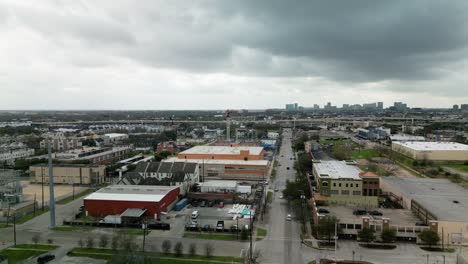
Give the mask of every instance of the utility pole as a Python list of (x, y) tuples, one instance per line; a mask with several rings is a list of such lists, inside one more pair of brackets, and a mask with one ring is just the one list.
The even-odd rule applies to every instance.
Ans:
[(48, 160), (49, 180), (49, 193), (50, 197), (49, 198), (50, 218), (50, 226), (49, 226), (51, 229), (55, 227), (55, 208), (54, 187), (53, 169), (52, 162), (52, 154), (50, 138), (48, 138)]
[(13, 218), (13, 222), (14, 238), (14, 245), (15, 247), (17, 243), (16, 234), (16, 212), (15, 210), (15, 214)]
[(253, 259), (253, 250), (252, 246), (253, 248), (252, 241), (252, 229), (253, 231), (252, 222), (252, 218), (251, 209), (249, 209), (250, 223), (250, 250), (249, 263), (252, 263)]
[(44, 211), (44, 205), (45, 201), (44, 200), (44, 171), (45, 170), (41, 169), (42, 183), (41, 182), (42, 196), (42, 211)]
[(144, 220), (142, 225), (143, 231), (143, 240), (142, 250), (144, 253), (145, 249), (146, 233), (146, 229), (147, 225), (145, 220)]

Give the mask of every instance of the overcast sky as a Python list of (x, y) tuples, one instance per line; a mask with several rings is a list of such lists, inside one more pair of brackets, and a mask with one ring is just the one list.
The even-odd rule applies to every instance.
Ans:
[(178, 109), (279, 108), (293, 101), (305, 106), (322, 105), (329, 101), (336, 105), (382, 101), (387, 106), (395, 101), (403, 101), (414, 107), (449, 107), (453, 104), (468, 103), (468, 0), (423, 0), (313, 1), (233, 0), (193, 1), (185, 0), (157, 1), (153, 0), (105, 1), (41, 1), (1, 0), (0, 8), (0, 109)]

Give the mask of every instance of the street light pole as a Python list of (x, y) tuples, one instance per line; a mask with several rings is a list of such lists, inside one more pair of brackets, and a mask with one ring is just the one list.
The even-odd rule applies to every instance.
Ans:
[(250, 223), (250, 251), (249, 262), (252, 263), (253, 259), (253, 255), (252, 250), (253, 252), (252, 243), (252, 229), (253, 231), (252, 223), (252, 219), (251, 210), (249, 210), (249, 214), (250, 218), (249, 217)]
[(51, 229), (55, 227), (55, 207), (54, 186), (53, 169), (52, 162), (51, 145), (50, 138), (48, 138), (48, 160), (49, 180), (49, 199), (50, 219), (50, 227)]

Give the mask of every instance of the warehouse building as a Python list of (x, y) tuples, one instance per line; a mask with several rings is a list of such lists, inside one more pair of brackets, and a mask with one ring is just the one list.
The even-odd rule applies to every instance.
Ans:
[(405, 208), (410, 210), (433, 229), (438, 231), (440, 236), (444, 235), (445, 243), (456, 244), (462, 243), (468, 246), (468, 192), (464, 188), (445, 179), (411, 178), (386, 177), (381, 179), (381, 187), (382, 191), (387, 193)]
[[(54, 164), (52, 169), (53, 175), (54, 183), (67, 184), (82, 184), (86, 185), (91, 184), (99, 184), (104, 182), (105, 172), (106, 166), (102, 165), (88, 164)], [(49, 170), (47, 164), (36, 164), (29, 167), (31, 177), (33, 177), (36, 183), (49, 183)]]
[(145, 210), (146, 214), (147, 215), (155, 219), (159, 219), (162, 213), (170, 211), (177, 201), (180, 191), (180, 186), (162, 186), (134, 185), (112, 185), (101, 189), (84, 198), (84, 210), (86, 215), (96, 217), (104, 217), (108, 215), (119, 215), (123, 213), (128, 209), (137, 208)]
[(464, 161), (468, 160), (468, 145), (452, 142), (417, 142), (413, 141), (411, 142), (392, 142), (392, 150), (400, 153), (416, 160), (422, 160), (424, 159), (438, 161)]
[(233, 147), (229, 146), (196, 146), (178, 154), (178, 159), (203, 159), (226, 160), (263, 160), (264, 156), (264, 149), (261, 147), (257, 147), (237, 146)]

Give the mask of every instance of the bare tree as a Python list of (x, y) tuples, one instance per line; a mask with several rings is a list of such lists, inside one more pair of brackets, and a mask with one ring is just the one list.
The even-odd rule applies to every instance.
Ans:
[(78, 241), (78, 246), (81, 248), (85, 247), (84, 246), (84, 242), (82, 238), (80, 237)]
[(92, 236), (88, 236), (86, 242), (86, 247), (89, 248), (94, 248), (94, 238)]
[(32, 238), (33, 243), (37, 245), (40, 240), (40, 234), (36, 233), (38, 234), (34, 234)]
[(166, 254), (170, 253), (171, 245), (171, 241), (168, 240), (164, 240), (162, 244), (162, 250), (164, 254)]
[(205, 245), (205, 256), (209, 258), (213, 256), (214, 248), (212, 244), (208, 243), (206, 244)]
[(178, 257), (182, 256), (183, 252), (183, 246), (182, 241), (181, 243), (180, 241), (176, 243), (174, 247), (174, 252), (177, 257)]
[(192, 256), (196, 255), (196, 245), (195, 243), (191, 243), (189, 246), (189, 255)]
[(115, 235), (113, 235), (112, 238), (111, 242), (111, 246), (112, 250), (117, 250), (119, 245), (119, 237)]
[(104, 248), (106, 248), (108, 244), (108, 240), (109, 240), (107, 235), (103, 234), (100, 236), (99, 243), (99, 247)]

